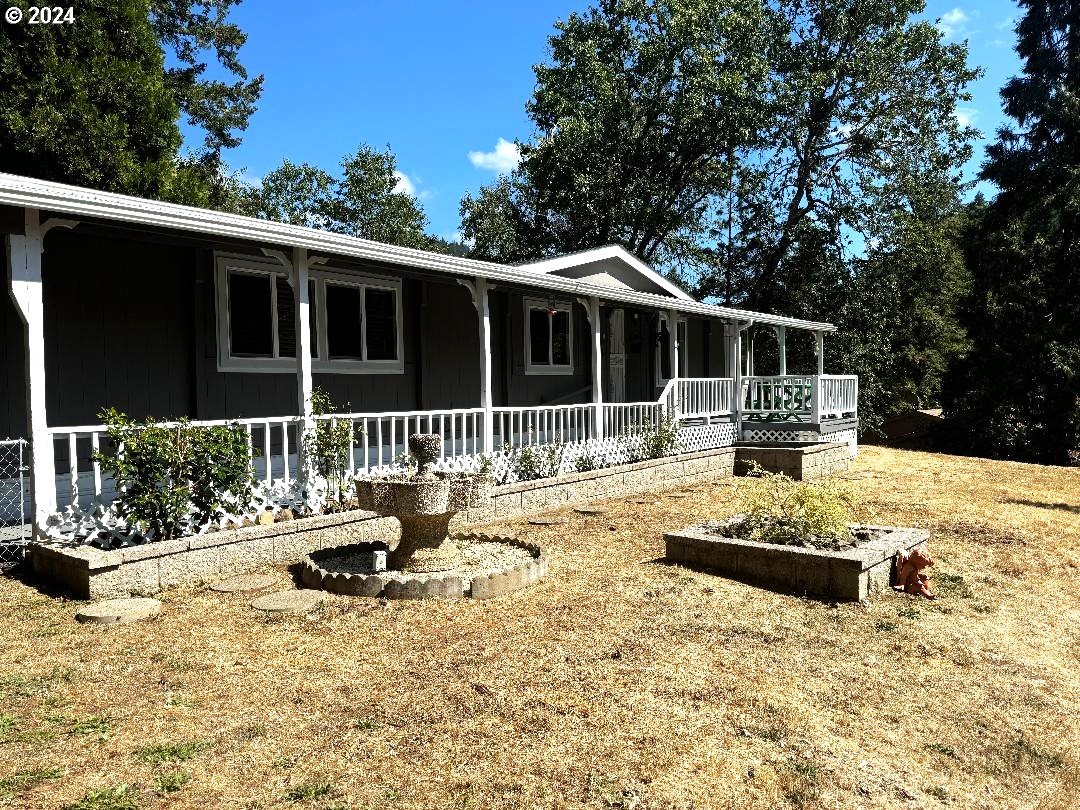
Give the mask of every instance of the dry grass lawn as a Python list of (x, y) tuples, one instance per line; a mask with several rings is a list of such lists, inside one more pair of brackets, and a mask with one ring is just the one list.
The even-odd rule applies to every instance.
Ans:
[(267, 618), (248, 609), (245, 598), (192, 589), (168, 592), (160, 619), (126, 627), (81, 626), (72, 620), (76, 606), (15, 579), (0, 579), (0, 807), (347, 807), (358, 808), (1077, 807), (1080, 784), (1080, 471), (866, 448), (846, 476), (865, 499), (864, 519), (931, 528), (937, 603), (884, 593), (865, 605), (830, 605), (771, 592), (662, 563), (662, 529), (730, 515), (738, 506), (730, 481), (698, 485), (693, 496), (644, 505), (615, 500), (605, 517), (572, 515), (569, 526), (530, 527), (519, 521), (503, 527), (543, 542), (553, 553), (549, 578), (524, 592), (489, 603), (391, 603), (336, 597), (311, 617)]

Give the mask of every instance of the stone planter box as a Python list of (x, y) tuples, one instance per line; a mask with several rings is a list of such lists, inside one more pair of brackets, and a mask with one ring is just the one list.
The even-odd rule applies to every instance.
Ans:
[(871, 594), (888, 589), (894, 576), (895, 556), (899, 550), (909, 551), (917, 547), (924, 548), (929, 538), (929, 531), (913, 528), (866, 526), (865, 528), (888, 530), (888, 534), (855, 548), (836, 551), (755, 542), (723, 537), (698, 527), (691, 527), (664, 535), (667, 561), (707, 569), (737, 580), (781, 591), (820, 598), (847, 601), (861, 601)]
[(781, 473), (795, 480), (802, 481), (817, 480), (847, 469), (852, 461), (849, 445), (845, 443), (758, 442), (745, 444), (737, 444), (735, 448), (735, 475), (746, 475), (751, 462), (755, 462), (768, 472)]
[(254, 526), (106, 551), (86, 545), (76, 545), (47, 541), (31, 546), (31, 563), (35, 574), (61, 586), (77, 599), (96, 599), (152, 595), (175, 585), (195, 584), (274, 565), (291, 564), (315, 550), (365, 539), (370, 540), (398, 536), (397, 520), (375, 516), (371, 513), (356, 511), (311, 517), (263, 526)]
[[(360, 510), (312, 517), (106, 551), (84, 545), (46, 542), (31, 546), (31, 557), (34, 573), (62, 587), (77, 598), (90, 599), (153, 595), (168, 587), (205, 582), (270, 566), (294, 564), (313, 551), (357, 542), (382, 540), (393, 547), (401, 534), (398, 520)], [(488, 504), (459, 513), (451, 523), (451, 530), (561, 507), (572, 503), (651, 491), (661, 487), (677, 487), (693, 481), (732, 476), (735, 452), (729, 447), (645, 461), (598, 470), (496, 487)]]

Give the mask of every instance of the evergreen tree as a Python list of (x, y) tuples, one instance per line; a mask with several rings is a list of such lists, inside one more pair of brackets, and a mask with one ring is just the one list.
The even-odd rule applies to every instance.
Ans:
[[(0, 25), (0, 170), (112, 191), (232, 210), (239, 200), (239, 185), (221, 160), (221, 150), (237, 145), (261, 91), (262, 76), (250, 80), (237, 55), (247, 36), (226, 17), (238, 0), (86, 0), (78, 4), (73, 23), (58, 25)], [(205, 131), (204, 143), (189, 156), (180, 157), (181, 134), (177, 122), (182, 113), (189, 124)], [(237, 80), (231, 82), (205, 78), (205, 53), (213, 51), (223, 71)]]
[(952, 369), (947, 385), (947, 410), (968, 449), (986, 455), (1063, 464), (1080, 462), (1080, 3), (1076, 0), (1019, 0), (1025, 12), (1016, 30), (1023, 73), (1009, 81), (1002, 92), (1005, 111), (1016, 123), (1000, 131), (983, 168), (983, 176), (1001, 188), (972, 240), (973, 290), (965, 309), (965, 320), (972, 338), (972, 351)]
[(0, 171), (149, 197), (165, 193), (173, 176), (173, 163), (180, 140), (177, 102), (165, 80), (163, 54), (149, 19), (148, 0), (89, 0), (78, 5), (74, 23), (61, 25), (0, 25)]

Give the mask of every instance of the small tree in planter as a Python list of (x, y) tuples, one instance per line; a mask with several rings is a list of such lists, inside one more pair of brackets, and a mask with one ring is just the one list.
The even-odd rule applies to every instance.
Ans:
[[(328, 509), (343, 509), (342, 489), (350, 467), (349, 461), (353, 443), (362, 436), (362, 429), (348, 420), (317, 419), (314, 428), (306, 433), (304, 448), (316, 471), (330, 487)], [(312, 412), (318, 418), (343, 411), (336, 406), (330, 394), (323, 389), (315, 388), (311, 397)], [(346, 402), (344, 413), (351, 407)]]
[(252, 476), (247, 431), (239, 425), (207, 427), (193, 426), (185, 419), (170, 426), (132, 420), (120, 411), (110, 408), (98, 414), (116, 451), (111, 453), (97, 452), (94, 457), (104, 472), (113, 476), (118, 494), (114, 505), (117, 513), (128, 525), (149, 539), (172, 539), (225, 514), (236, 514), (247, 510), (251, 500)]
[(849, 526), (858, 503), (852, 492), (842, 481), (831, 479), (819, 482), (798, 482), (785, 475), (767, 472), (755, 463), (750, 469), (750, 476), (737, 484), (737, 491), (743, 500), (745, 515), (739, 523), (731, 528), (740, 537), (758, 542), (834, 549), (852, 545), (855, 541)]

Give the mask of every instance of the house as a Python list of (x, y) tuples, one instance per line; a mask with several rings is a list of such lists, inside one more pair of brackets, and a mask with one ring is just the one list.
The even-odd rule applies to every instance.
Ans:
[[(704, 304), (617, 246), (511, 266), (403, 248), (312, 229), (9, 175), (0, 175), (0, 229), (6, 237), (8, 295), (0, 297), (0, 434), (29, 441), (34, 527), (40, 534), (59, 511), (88, 510), (112, 497), (92, 454), (104, 440), (98, 414), (107, 405), (137, 417), (239, 420), (250, 434), (257, 474), (268, 483), (296, 477), (298, 440), (311, 420), (310, 395), (314, 387), (326, 389), (349, 412), (326, 418), (349, 419), (362, 428), (351, 460), (357, 469), (386, 466), (404, 452), (406, 434), (420, 430), (442, 432), (448, 461), (530, 443), (601, 443), (669, 411), (677, 415), (687, 449), (726, 446), (741, 438), (795, 440), (826, 436), (856, 444), (857, 379), (824, 374), (821, 344), (833, 325)], [(751, 334), (765, 331), (779, 340), (779, 366), (771, 376), (755, 376)], [(789, 374), (785, 361), (788, 340), (813, 340), (818, 354), (816, 373)]]
[(942, 408), (918, 409), (913, 408), (885, 419), (879, 428), (872, 433), (873, 441), (884, 445), (912, 449), (932, 450), (942, 443), (943, 433), (945, 425)]

